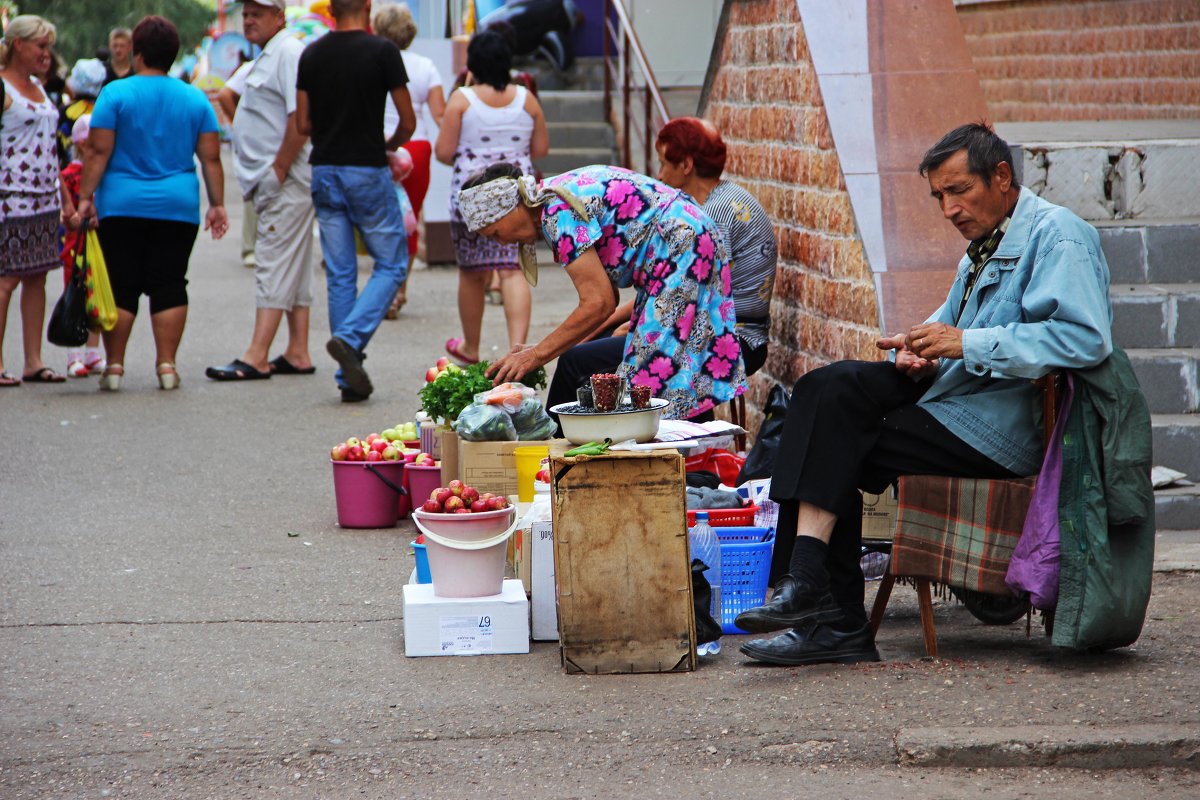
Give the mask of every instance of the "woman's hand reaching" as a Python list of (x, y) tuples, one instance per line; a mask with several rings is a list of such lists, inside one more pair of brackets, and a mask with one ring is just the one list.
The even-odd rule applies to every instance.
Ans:
[(519, 344), (513, 346), (510, 352), (489, 366), (486, 372), (488, 376), (493, 378), (495, 384), (511, 381), (519, 381), (528, 373), (544, 365), (545, 362), (538, 357), (533, 346)]

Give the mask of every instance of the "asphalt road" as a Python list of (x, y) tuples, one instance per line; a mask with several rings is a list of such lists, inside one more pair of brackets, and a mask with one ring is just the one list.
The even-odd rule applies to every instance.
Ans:
[[(184, 385), (175, 393), (157, 391), (147, 319), (137, 325), (120, 394), (99, 393), (94, 379), (0, 390), (0, 618), (0, 796), (7, 798), (422, 798), (863, 797), (867, 796), (1119, 798), (1199, 796), (1196, 739), (1200, 725), (1195, 617), (1200, 581), (1191, 571), (1158, 574), (1145, 633), (1134, 647), (1093, 657), (1056, 652), (1034, 626), (985, 627), (954, 603), (935, 606), (943, 658), (924, 660), (913, 594), (900, 586), (879, 638), (882, 664), (784, 669), (750, 666), (727, 638), (723, 652), (692, 674), (582, 677), (562, 674), (556, 645), (539, 643), (525, 656), (405, 659), (400, 588), (411, 570), (410, 528), (355, 532), (337, 528), (327, 452), (332, 443), (412, 417), (425, 370), (458, 329), (452, 269), (417, 270), (402, 318), (384, 323), (368, 351), (377, 393), (367, 404), (342, 405), (333, 386), (322, 295), (315, 312), (312, 339), (318, 375), (238, 384), (212, 384), (202, 369), (240, 355), (251, 330), (254, 280), (238, 261), (237, 226), (222, 242), (200, 241), (191, 263), (191, 315), (178, 362)], [(548, 267), (534, 295), (534, 337), (550, 329), (572, 305), (572, 288), (560, 272)], [(504, 331), (500, 308), (487, 308), (487, 340), (502, 347)], [(19, 332), (13, 307), (4, 354), (19, 367)], [(978, 734), (994, 736), (991, 746), (956, 747)], [(65, 353), (47, 346), (48, 362), (61, 370)]]

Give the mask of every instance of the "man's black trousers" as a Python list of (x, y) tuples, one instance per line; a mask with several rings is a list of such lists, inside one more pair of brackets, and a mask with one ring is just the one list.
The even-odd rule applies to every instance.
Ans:
[(916, 403), (931, 384), (927, 381), (917, 382), (898, 371), (892, 362), (841, 361), (801, 376), (794, 386), (772, 478), (771, 498), (781, 504), (770, 581), (790, 570), (800, 502), (806, 502), (837, 515), (826, 562), (831, 592), (846, 613), (848, 623), (866, 622), (863, 575), (860, 568), (862, 503), (859, 489), (879, 494), (901, 475), (922, 474), (986, 478), (1012, 478), (1014, 474), (963, 442)]

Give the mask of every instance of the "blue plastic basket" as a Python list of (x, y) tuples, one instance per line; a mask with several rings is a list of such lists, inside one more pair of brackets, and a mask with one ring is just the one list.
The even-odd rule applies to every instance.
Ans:
[(734, 620), (741, 612), (763, 604), (767, 588), (774, 540), (774, 531), (768, 528), (754, 527), (713, 527), (720, 541), (721, 559), (721, 574), (722, 632), (728, 634), (741, 634), (748, 633), (734, 625)]
[(415, 561), (416, 575), (418, 584), (428, 584), (432, 583), (431, 575), (426, 548), (426, 544), (418, 544), (415, 540), (409, 543), (413, 550)]

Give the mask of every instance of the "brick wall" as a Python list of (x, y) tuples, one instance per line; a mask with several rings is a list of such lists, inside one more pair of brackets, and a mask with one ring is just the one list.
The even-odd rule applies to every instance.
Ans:
[(773, 297), (770, 354), (766, 366), (750, 380), (751, 430), (757, 428), (757, 413), (774, 381), (790, 386), (803, 372), (837, 359), (879, 357), (873, 342), (878, 334), (875, 285), (864, 254), (799, 16), (796, 0), (738, 0), (728, 5), (728, 20), (719, 60), (703, 113), (720, 128), (729, 150), (725, 176), (752, 192), (774, 220), (780, 260)]
[(1135, 119), (1200, 119), (1200, 0), (1020, 0), (976, 3), (959, 1), (958, 13), (988, 104), (991, 118), (1000, 121)]

